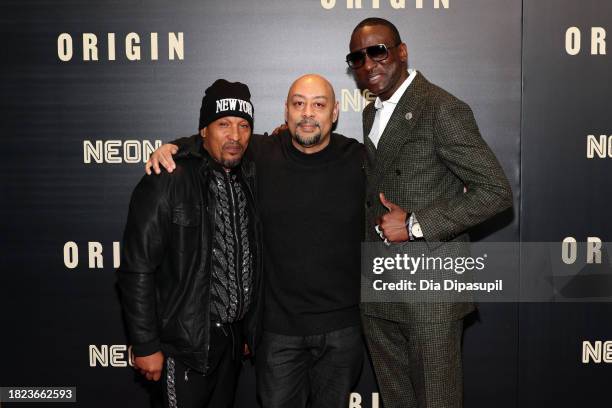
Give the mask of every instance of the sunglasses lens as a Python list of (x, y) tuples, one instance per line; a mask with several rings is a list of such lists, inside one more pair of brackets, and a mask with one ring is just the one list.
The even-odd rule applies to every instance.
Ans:
[(377, 61), (381, 61), (385, 60), (388, 56), (388, 51), (387, 47), (383, 44), (377, 44), (355, 52), (348, 54), (346, 60), (350, 68), (357, 69), (361, 67), (365, 62), (365, 58), (366, 54), (371, 60)]
[(363, 51), (357, 51), (347, 55), (347, 56), (346, 60), (350, 68), (358, 68), (363, 65), (363, 64), (365, 60), (365, 55)]
[(376, 61), (381, 61), (387, 58), (388, 55), (386, 46), (383, 44), (379, 44), (377, 45), (371, 46), (366, 49), (367, 55), (372, 59)]

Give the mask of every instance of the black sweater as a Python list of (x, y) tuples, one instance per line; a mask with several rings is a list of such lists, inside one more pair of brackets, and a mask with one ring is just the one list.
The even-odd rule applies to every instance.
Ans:
[(264, 242), (264, 329), (274, 333), (290, 335), (306, 335), (323, 333), (359, 324), (360, 248), (364, 227), (364, 209), (365, 179), (362, 168), (363, 160), (363, 146), (357, 141), (338, 134), (332, 134), (330, 144), (322, 151), (309, 155), (302, 153), (293, 146), (290, 134), (285, 132), (278, 136), (253, 135), (247, 153), (256, 164), (259, 205), (259, 212), (262, 218)]

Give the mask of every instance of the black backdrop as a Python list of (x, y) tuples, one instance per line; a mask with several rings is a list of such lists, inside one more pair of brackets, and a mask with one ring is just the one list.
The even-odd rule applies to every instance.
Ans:
[[(612, 91), (608, 78), (612, 62), (601, 46), (591, 55), (592, 27), (608, 28), (612, 4), (603, 1), (537, 0), (406, 0), (316, 0), (134, 1), (3, 1), (0, 6), (1, 116), (2, 233), (0, 287), (1, 327), (0, 386), (77, 386), (78, 406), (145, 406), (156, 390), (127, 367), (126, 341), (114, 286), (116, 258), (131, 191), (140, 177), (151, 146), (195, 131), (202, 91), (219, 76), (249, 84), (256, 110), (255, 131), (269, 131), (282, 121), (284, 97), (292, 80), (309, 71), (325, 75), (334, 85), (342, 107), (338, 132), (362, 141), (360, 111), (365, 104), (344, 64), (351, 29), (367, 16), (381, 16), (395, 22), (409, 48), (410, 65), (472, 106), (482, 133), (499, 158), (513, 186), (515, 207), (472, 233), (477, 240), (559, 242), (570, 236), (581, 242), (592, 236), (607, 242), (610, 226), (610, 153), (587, 157), (588, 136), (612, 135), (609, 96)], [(464, 336), (465, 406), (473, 407), (607, 406), (607, 387), (612, 377), (609, 364), (582, 361), (583, 342), (612, 340), (609, 303), (547, 303), (531, 304), (482, 304), (478, 314), (472, 316)], [(376, 385), (367, 365), (353, 400), (353, 407), (376, 407)], [(255, 406), (253, 369), (246, 366), (238, 392), (237, 406)], [(567, 50), (566, 30), (577, 27), (582, 43), (577, 54), (575, 33)], [(538, 277), (517, 268), (523, 286), (529, 287)], [(140, 59), (134, 60), (135, 47), (125, 45), (134, 35), (138, 34)], [(97, 61), (82, 44), (96, 39)], [(72, 40), (72, 58), (66, 56), (67, 36)]]

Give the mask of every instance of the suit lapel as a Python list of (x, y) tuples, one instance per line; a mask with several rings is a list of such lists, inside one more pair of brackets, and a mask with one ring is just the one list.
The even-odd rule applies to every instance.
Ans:
[(376, 111), (373, 101), (364, 108), (363, 117), (363, 137), (365, 141), (369, 134), (373, 125), (374, 120)]
[(412, 129), (418, 121), (422, 108), (422, 101), (428, 90), (429, 84), (419, 71), (411, 84), (400, 99), (393, 112), (380, 138), (375, 155), (375, 163), (374, 170), (372, 174), (372, 180), (369, 184), (370, 187), (377, 187), (381, 179), (399, 154), (404, 144), (410, 140), (410, 133)]
[(373, 102), (365, 107), (363, 114), (363, 139), (365, 147), (366, 153), (366, 167), (365, 165), (366, 175), (369, 176), (375, 167), (376, 159), (376, 148), (370, 138), (368, 137), (374, 122), (376, 110)]

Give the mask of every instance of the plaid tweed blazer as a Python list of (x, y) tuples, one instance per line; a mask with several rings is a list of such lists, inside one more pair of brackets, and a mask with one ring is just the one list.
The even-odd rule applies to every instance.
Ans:
[[(468, 242), (467, 229), (512, 206), (512, 193), (508, 181), (496, 157), (481, 136), (471, 110), (468, 105), (430, 82), (419, 72), (397, 104), (376, 148), (368, 137), (375, 118), (375, 108), (373, 102), (363, 110), (363, 127), (366, 156), (365, 170), (367, 181), (366, 206), (366, 241), (381, 242), (374, 229), (377, 218), (387, 211), (380, 202), (378, 195), (382, 191), (387, 198), (409, 213), (413, 212), (421, 226), (427, 246), (438, 255), (457, 255), (457, 245), (445, 245), (444, 242)], [(442, 322), (461, 318), (474, 309), (472, 302), (404, 303), (364, 303), (361, 308), (365, 314), (400, 322)]]

